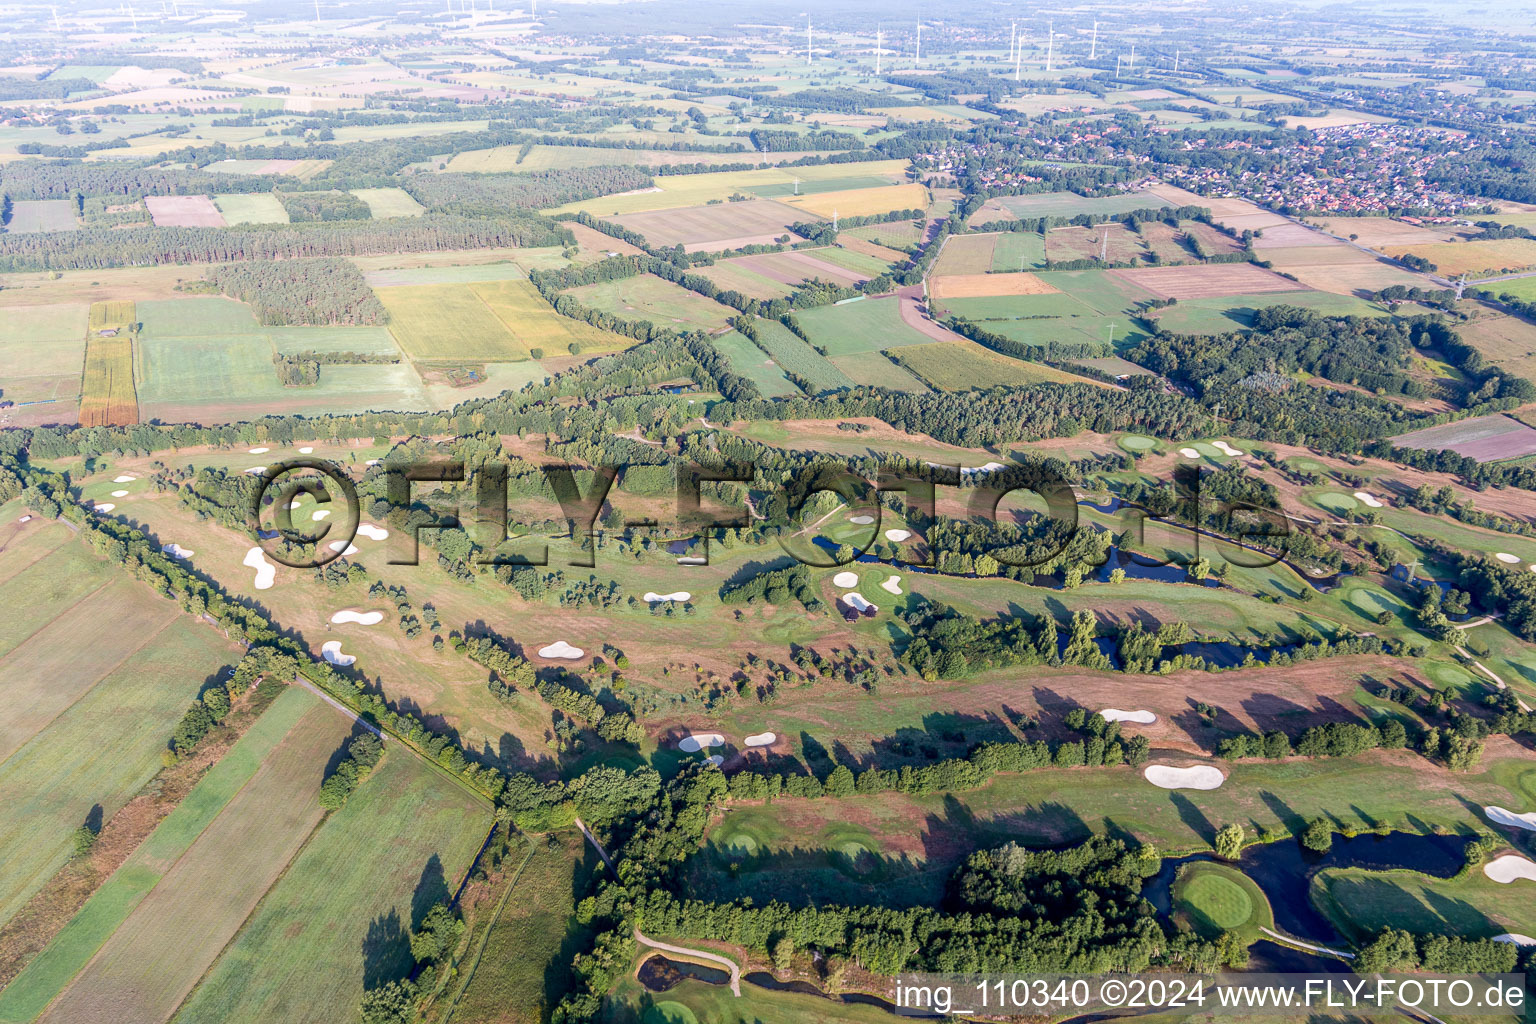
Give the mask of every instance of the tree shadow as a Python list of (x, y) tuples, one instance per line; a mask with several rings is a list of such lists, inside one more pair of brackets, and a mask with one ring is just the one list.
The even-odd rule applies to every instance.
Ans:
[(409, 970), (409, 938), (404, 929), (397, 911), (392, 909), (386, 914), (375, 917), (370, 923), (362, 944), (364, 989), (370, 990), (403, 977)]
[(1213, 843), (1217, 829), (1207, 816), (1186, 797), (1178, 793), (1172, 793), (1169, 798), (1185, 826), (1208, 843)]
[(413, 931), (419, 929), (428, 911), (436, 905), (450, 902), (451, 894), (440, 858), (435, 852), (428, 860), (423, 869), (411, 901), (411, 927)]

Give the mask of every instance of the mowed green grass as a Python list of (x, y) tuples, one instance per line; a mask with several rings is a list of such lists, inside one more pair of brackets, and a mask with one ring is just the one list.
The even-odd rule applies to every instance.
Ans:
[(250, 223), (290, 223), (289, 215), (278, 199), (270, 193), (214, 195), (214, 202), (224, 217), (226, 223), (231, 226)]
[(455, 890), (483, 842), (491, 822), (491, 807), (398, 745), (387, 745), (385, 759), (337, 812), (318, 829), (182, 1007), (175, 1019), (183, 1024), (206, 1021), (282, 1021), (286, 1024), (326, 1024), (351, 1019), (364, 988), (366, 970), (371, 981), (403, 977), (412, 965), (406, 933), (413, 923), (413, 902), (418, 912)]
[(1355, 297), (1324, 292), (1284, 292), (1205, 299), (1180, 300), (1178, 304), (1160, 311), (1157, 322), (1166, 330), (1181, 333), (1211, 334), (1248, 329), (1257, 310), (1278, 305), (1298, 306), (1327, 315), (1386, 316), (1385, 307)]
[(994, 246), (992, 270), (1000, 272), (1012, 272), (1032, 270), (1043, 265), (1045, 257), (1045, 238), (1038, 233), (1008, 232), (998, 235)]
[(1224, 931), (1236, 931), (1249, 943), (1263, 938), (1262, 928), (1273, 928), (1273, 914), (1267, 898), (1258, 885), (1235, 867), (1214, 862), (1198, 861), (1182, 866), (1172, 887), (1172, 897), (1177, 917), (1203, 937), (1214, 938)]
[(738, 332), (732, 331), (712, 339), (712, 343), (728, 360), (733, 371), (754, 381), (765, 398), (798, 396), (802, 393), (786, 376), (776, 362), (754, 343)]
[(905, 367), (932, 387), (942, 390), (960, 390), (983, 389), (999, 386), (1021, 386), (1040, 382), (1081, 383), (1086, 380), (1040, 363), (1030, 363), (997, 354), (971, 342), (939, 342), (893, 350), (892, 355)]
[(484, 939), (484, 950), (472, 973), (464, 978), (465, 986), (451, 1019), (459, 1024), (538, 1024), (570, 984), (568, 963), (556, 962), (568, 935), (585, 931), (574, 920), (575, 904), (584, 891), (597, 860), (579, 830), (530, 838), (531, 854), (519, 872), (499, 916), (489, 925), (489, 935), (478, 934), (472, 938), (472, 947)]
[(376, 220), (400, 217), (419, 217), (426, 211), (409, 193), (398, 187), (385, 187), (383, 188), (363, 188), (350, 190), (353, 195), (360, 199), (369, 207), (372, 218)]
[(1529, 933), (1528, 925), (1536, 918), (1536, 885), (1523, 881), (1506, 884), (1491, 881), (1478, 866), (1463, 877), (1442, 880), (1410, 871), (1371, 871), (1363, 869), (1326, 869), (1313, 878), (1310, 894), (1313, 904), (1323, 911), (1345, 936), (1358, 940), (1368, 939), (1387, 926), (1418, 932), (1475, 938), (1488, 938), (1507, 932)]
[[(99, 804), (104, 820), (122, 806), (160, 768), (160, 757), (174, 725), (204, 683), (234, 661), (234, 649), (216, 631), (184, 615), (146, 587), (130, 582), (95, 590), (81, 614), (63, 619), (75, 602), (52, 605), (36, 591), (26, 590), (33, 573), (23, 572), (0, 588), (14, 603), (37, 603), (74, 629), (65, 636), (56, 630), (14, 647), (6, 657), (0, 685), (15, 724), (23, 707), (41, 704), (46, 687), (68, 683), (79, 692), (72, 701), (59, 700), (24, 725), (14, 724), (11, 751), (0, 765), (0, 805), (8, 810), (0, 827), (0, 921), (8, 920), (70, 856), (70, 834)], [(75, 645), (90, 636), (76, 667), (57, 664), (58, 656), (42, 645)]]
[(903, 322), (900, 315), (899, 300), (895, 297), (876, 299), (865, 299), (840, 305), (825, 306), (795, 312), (796, 319), (815, 344), (826, 349), (831, 357), (844, 356), (862, 352), (876, 352), (905, 346), (931, 344), (933, 339)]
[(630, 320), (647, 320), (655, 324), (684, 330), (698, 328), (713, 330), (725, 327), (736, 311), (653, 275), (644, 274), (632, 277), (577, 287), (565, 293), (590, 307)]
[(775, 992), (747, 984), (742, 984), (742, 997), (734, 997), (728, 987), (687, 979), (662, 994), (648, 993), (637, 979), (626, 976), (610, 994), (603, 1020), (607, 1024), (629, 1024), (637, 1019), (642, 1024), (761, 1024), (827, 1024), (830, 1020), (846, 1024), (888, 1024), (894, 1017), (876, 1006), (832, 1003), (820, 996), (790, 991)]
[(0, 1023), (32, 1021), (111, 936), (164, 876), (168, 868), (177, 862), (252, 778), (301, 718), (322, 705), (319, 698), (300, 686), (287, 687), (133, 853), (91, 897), (55, 937), (0, 993)]
[(927, 393), (931, 390), (919, 379), (881, 352), (857, 352), (851, 354), (831, 357), (830, 362), (857, 384), (875, 386), (911, 393)]
[[(1053, 344), (1077, 346), (1093, 346), (1105, 354), (1132, 346), (1149, 336), (1128, 317), (1088, 316), (1008, 320), (988, 320), (980, 324), (985, 330), (1022, 343), (1049, 347)], [(979, 300), (959, 300), (965, 302)]]

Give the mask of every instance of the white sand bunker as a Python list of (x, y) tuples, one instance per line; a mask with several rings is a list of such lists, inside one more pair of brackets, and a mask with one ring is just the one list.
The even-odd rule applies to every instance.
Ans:
[(1504, 933), (1492, 938), (1491, 941), (1505, 943), (1514, 944), (1518, 946), (1523, 946), (1536, 945), (1536, 939), (1521, 933)]
[(539, 656), (546, 658), (575, 660), (583, 657), (584, 651), (577, 647), (572, 646), (562, 639), (541, 648), (537, 651)]
[(275, 575), (276, 567), (266, 560), (263, 549), (258, 545), (248, 550), (242, 564), (256, 570), (255, 583), (255, 589), (264, 590), (273, 586)]
[(321, 520), (327, 517), (331, 514), (331, 510), (327, 509), (319, 509), (314, 511), (311, 516), (312, 520)]
[(253, 447), (247, 450), (249, 454), (264, 454), (270, 451), (270, 448), (266, 447)]
[(897, 544), (911, 538), (911, 532), (907, 530), (894, 528), (888, 529), (884, 532), (886, 539)]
[(998, 462), (990, 461), (982, 466), (971, 468), (962, 468), (961, 473), (966, 475), (982, 473), (986, 473), (1005, 468), (1004, 464)]
[(1509, 884), (1520, 879), (1536, 880), (1536, 863), (1522, 856), (1511, 854), (1505, 854), (1484, 865), (1484, 873), (1489, 879), (1502, 884)]
[(329, 546), (331, 550), (341, 552), (342, 556), (348, 556), (357, 553), (359, 550), (356, 546), (345, 541), (338, 540), (331, 542)]
[(314, 448), (311, 446), (299, 447), (298, 450), (301, 454), (311, 454), (314, 452)]
[(878, 611), (878, 607), (868, 601), (856, 592), (849, 592), (842, 595), (842, 601), (860, 613)]
[(1384, 503), (1372, 495), (1367, 492), (1361, 491), (1355, 491), (1352, 496), (1371, 509), (1384, 507)]
[(708, 565), (708, 558), (701, 556), (684, 556), (676, 558), (676, 564), (681, 565)]
[(859, 578), (856, 572), (844, 570), (836, 574), (833, 579), (834, 586), (841, 588), (849, 588), (857, 586), (859, 582)]
[(112, 512), (115, 508), (115, 504), (111, 503), (99, 503), (94, 505), (94, 511), (103, 513)]
[(691, 593), (686, 591), (679, 591), (667, 594), (659, 594), (652, 592), (648, 592), (643, 595), (643, 600), (649, 603), (673, 601), (688, 601), (691, 597)]
[(125, 474), (117, 476), (113, 480), (114, 483), (124, 483), (133, 481), (137, 478), (133, 475)]
[(1128, 711), (1114, 708), (1105, 708), (1098, 713), (1108, 722), (1127, 722), (1139, 724), (1154, 724), (1157, 719), (1155, 714), (1145, 709), (1140, 709)]
[(1219, 769), (1210, 765), (1199, 765), (1181, 768), (1165, 765), (1149, 765), (1143, 770), (1144, 777), (1155, 786), (1166, 789), (1215, 790), (1225, 781), (1225, 777)]
[(18, 520), (18, 522), (23, 523), (29, 522), (33, 518), (30, 514), (26, 514), (21, 516)]
[(1519, 557), (1510, 553), (1504, 552), (1498, 552), (1495, 556), (1499, 561), (1509, 564), (1515, 564), (1521, 561)]
[(776, 734), (772, 731), (751, 735), (746, 737), (744, 742), (747, 747), (757, 747), (770, 745), (776, 741)]
[(900, 585), (901, 576), (893, 574), (880, 584), (882, 589), (894, 595), (900, 595), (902, 592)]
[(1536, 831), (1536, 812), (1517, 813), (1498, 806), (1485, 806), (1483, 810), (1489, 820), (1497, 824), (1529, 830)]
[(263, 466), (258, 466), (256, 467), (251, 467), (244, 470), (245, 473), (255, 475), (263, 475), (266, 473), (267, 467)]
[(190, 558), (195, 553), (193, 550), (184, 548), (175, 543), (170, 543), (162, 545), (162, 552), (175, 558), (182, 559)]
[(1243, 452), (1229, 444), (1226, 440), (1212, 442), (1212, 445), (1224, 454), (1230, 456), (1241, 456)]
[(874, 516), (865, 515), (857, 515), (849, 518), (849, 522), (858, 525), (869, 525), (875, 522)]
[(691, 734), (682, 738), (678, 743), (678, 749), (687, 752), (695, 752), (714, 746), (723, 746), (725, 742), (723, 735), (716, 733), (706, 733), (702, 734)]
[(723, 763), (725, 759), (723, 755), (711, 755), (705, 759), (706, 761), (713, 766), (718, 767)]
[(378, 459), (371, 459), (366, 461), (365, 465), (370, 466), (376, 466), (380, 464), (382, 460)]
[(111, 496), (117, 498), (126, 497), (130, 492), (124, 489), (122, 489), (111, 491)]
[(1197, 449), (1190, 447), (1184, 447), (1180, 449), (1180, 453), (1183, 457), (1191, 459), (1196, 459), (1200, 458), (1200, 454)]
[(383, 618), (383, 613), (379, 611), (360, 612), (353, 610), (342, 610), (334, 614), (329, 621), (333, 623), (354, 623), (364, 625), (372, 625), (381, 622)]
[(360, 523), (356, 531), (363, 536), (375, 541), (381, 541), (387, 538), (390, 534), (387, 530), (369, 523)]
[(356, 660), (355, 656), (342, 653), (341, 648), (341, 641), (334, 640), (325, 642), (321, 649), (322, 656), (325, 661), (336, 666), (345, 667), (354, 664)]

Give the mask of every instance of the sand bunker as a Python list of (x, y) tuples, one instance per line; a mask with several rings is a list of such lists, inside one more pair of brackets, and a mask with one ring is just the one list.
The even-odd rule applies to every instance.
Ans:
[(990, 472), (1006, 468), (1002, 463), (989, 461), (989, 462), (980, 467), (968, 468), (962, 468), (961, 473), (966, 475)]
[(894, 529), (887, 529), (884, 534), (887, 540), (895, 543), (899, 543), (904, 541), (911, 537), (910, 530)]
[(1353, 497), (1368, 507), (1373, 508), (1380, 508), (1384, 507), (1384, 503), (1368, 492), (1360, 491), (1353, 492)]
[(1234, 447), (1224, 440), (1222, 441), (1215, 441), (1211, 444), (1224, 454), (1230, 456), (1239, 456), (1243, 454), (1241, 450)]
[(33, 518), (30, 514), (26, 514), (21, 516), (18, 520), (18, 522), (23, 523), (29, 522)]
[(649, 603), (671, 601), (688, 601), (691, 597), (691, 593), (686, 591), (679, 591), (667, 594), (659, 594), (652, 592), (648, 592), (643, 595), (643, 600)]
[(1156, 722), (1156, 715), (1148, 710), (1140, 709), (1129, 711), (1113, 708), (1106, 708), (1098, 713), (1108, 722), (1127, 722), (1141, 724), (1152, 724)]
[(307, 446), (301, 447), (297, 450), (302, 454), (311, 454), (314, 452), (314, 448), (311, 446)]
[(245, 473), (255, 475), (263, 475), (266, 473), (267, 467), (263, 466), (258, 466), (256, 467), (251, 467), (244, 470)]
[(572, 646), (562, 639), (540, 648), (537, 652), (539, 656), (546, 658), (575, 660), (583, 657), (584, 653), (582, 649)]
[(372, 467), (380, 464), (382, 460), (378, 459), (371, 459), (366, 461), (365, 465)]
[(360, 551), (356, 546), (345, 541), (332, 541), (329, 546), (331, 550), (340, 552), (344, 556), (352, 555)]
[(360, 612), (353, 610), (343, 610), (334, 614), (329, 621), (333, 623), (354, 623), (364, 625), (372, 625), (381, 622), (383, 618), (383, 613), (379, 611)]
[(357, 532), (363, 536), (375, 541), (381, 541), (385, 539), (389, 536), (389, 532), (385, 529), (381, 528), (369, 523), (361, 523), (357, 528)]
[(900, 595), (902, 592), (900, 585), (901, 576), (893, 574), (880, 584), (881, 588), (894, 595)]
[(1529, 830), (1536, 831), (1536, 812), (1517, 813), (1498, 806), (1486, 806), (1482, 809), (1489, 820), (1497, 824)]
[(274, 583), (276, 567), (266, 560), (263, 549), (258, 545), (248, 550), (242, 564), (256, 570), (255, 581), (255, 588), (259, 590), (269, 589)]
[(850, 571), (841, 571), (834, 576), (833, 580), (834, 586), (841, 588), (850, 588), (858, 585), (859, 579), (857, 573)]
[(711, 755), (705, 759), (710, 764), (718, 768), (723, 763), (725, 759), (723, 755)]
[(857, 611), (861, 613), (868, 611), (878, 611), (878, 606), (872, 604), (855, 591), (843, 594), (842, 601)]
[(868, 525), (872, 524), (876, 521), (873, 516), (863, 515), (849, 517), (849, 522), (858, 525)]
[(320, 509), (313, 512), (311, 516), (312, 520), (321, 520), (327, 517), (331, 514), (331, 510), (327, 509)]
[(270, 451), (270, 448), (266, 447), (255, 447), (248, 449), (248, 454), (264, 454)]
[(323, 659), (330, 664), (341, 667), (349, 666), (355, 663), (357, 657), (341, 653), (341, 641), (326, 641), (322, 646), (321, 651)]
[(112, 491), (110, 496), (118, 498), (125, 497), (130, 493), (126, 489), (122, 489)]
[(1511, 854), (1505, 854), (1484, 865), (1484, 873), (1490, 880), (1503, 884), (1509, 884), (1520, 879), (1536, 880), (1536, 863), (1522, 856)]
[(131, 482), (137, 478), (133, 475), (124, 474), (118, 476), (113, 479), (113, 483), (122, 483)]
[(1499, 561), (1509, 564), (1515, 564), (1521, 561), (1519, 557), (1510, 553), (1504, 552), (1498, 552), (1495, 556)]
[(1155, 786), (1166, 789), (1214, 790), (1224, 782), (1225, 776), (1218, 768), (1208, 765), (1199, 765), (1182, 768), (1164, 765), (1149, 765), (1143, 770), (1144, 777)]
[(182, 559), (190, 558), (195, 552), (190, 549), (186, 549), (175, 543), (170, 543), (162, 545), (162, 552), (175, 558)]
[(684, 556), (676, 559), (676, 564), (681, 565), (708, 565), (708, 559), (701, 556)]
[(115, 504), (111, 503), (99, 503), (94, 505), (94, 512), (106, 513), (115, 510)]
[(1189, 447), (1180, 448), (1180, 453), (1183, 457), (1191, 459), (1196, 459), (1200, 458), (1200, 453), (1196, 449)]
[(725, 742), (723, 735), (716, 733), (706, 733), (702, 734), (691, 734), (682, 738), (678, 743), (678, 748), (686, 752), (696, 752), (714, 746), (723, 746)]
[(747, 747), (751, 747), (768, 746), (775, 742), (777, 738), (775, 732), (766, 732), (747, 736), (744, 742)]
[(1536, 945), (1536, 939), (1521, 933), (1504, 933), (1494, 937), (1490, 941), (1513, 944), (1519, 946), (1523, 946)]

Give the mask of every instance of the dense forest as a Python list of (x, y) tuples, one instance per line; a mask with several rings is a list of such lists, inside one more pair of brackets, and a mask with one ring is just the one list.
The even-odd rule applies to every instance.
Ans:
[(263, 260), (218, 264), (210, 268), (207, 279), (226, 294), (250, 304), (260, 323), (267, 326), (310, 325), (377, 325), (385, 323), (388, 314), (353, 262), (338, 258)]

